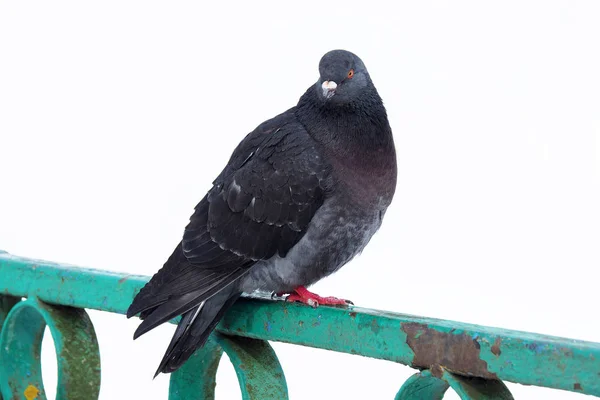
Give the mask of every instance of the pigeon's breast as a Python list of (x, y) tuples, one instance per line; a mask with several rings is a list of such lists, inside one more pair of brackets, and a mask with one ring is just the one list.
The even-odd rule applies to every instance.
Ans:
[(391, 202), (395, 192), (397, 176), (397, 171), (395, 154), (382, 154), (378, 152), (365, 152), (358, 157), (345, 158), (336, 156), (331, 157), (337, 190), (345, 192), (349, 202), (353, 202), (356, 206), (375, 210), (385, 210)]

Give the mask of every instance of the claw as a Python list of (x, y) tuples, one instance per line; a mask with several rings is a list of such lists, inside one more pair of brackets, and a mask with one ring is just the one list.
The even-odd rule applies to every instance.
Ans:
[(271, 295), (271, 299), (280, 299), (287, 295), (285, 294), (287, 293), (279, 292), (272, 292)]

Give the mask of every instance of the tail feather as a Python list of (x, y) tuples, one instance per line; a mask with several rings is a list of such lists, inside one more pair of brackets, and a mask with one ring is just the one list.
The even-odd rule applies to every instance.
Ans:
[[(207, 269), (206, 266), (200, 266), (192, 264), (187, 260), (183, 254), (180, 243), (164, 265), (140, 291), (134, 299), (127, 312), (127, 317), (129, 318), (139, 313), (143, 313), (149, 309), (155, 308), (169, 301), (174, 295), (198, 291), (204, 288), (208, 290), (234, 270), (244, 266), (244, 260), (238, 259), (236, 263), (232, 263), (226, 268), (219, 270), (215, 270)], [(144, 315), (149, 315), (148, 311)]]
[(190, 310), (225, 288), (231, 285), (247, 272), (247, 269), (238, 269), (223, 277), (208, 288), (202, 287), (201, 289), (175, 297), (170, 300), (159, 305), (153, 309), (151, 313), (144, 315), (145, 318), (136, 330), (134, 334), (134, 340), (162, 323), (166, 322), (173, 318)]
[(207, 264), (193, 264), (184, 256), (181, 242), (164, 265), (140, 291), (134, 299), (127, 312), (127, 318), (140, 313), (142, 322), (134, 333), (134, 339), (163, 323), (179, 315), (183, 316), (157, 372), (173, 372), (183, 364), (193, 353), (198, 348), (204, 345), (210, 334), (224, 314), (240, 296), (238, 281), (248, 272), (255, 261), (223, 249), (217, 258), (213, 252), (204, 258)]
[(190, 325), (195, 319), (203, 307), (205, 303), (203, 302), (198, 306), (194, 309), (189, 311), (182, 315), (182, 318), (179, 323), (160, 364), (154, 376), (155, 377), (163, 370), (165, 365), (168, 360), (168, 356), (172, 353), (173, 349), (178, 342), (178, 338), (181, 338), (184, 333), (186, 332)]
[(193, 354), (195, 350), (203, 346), (214, 329), (225, 313), (235, 302), (239, 298), (241, 294), (233, 284), (232, 287), (224, 289), (193, 309), (186, 312), (180, 322), (155, 375), (162, 373), (170, 373), (178, 369)]

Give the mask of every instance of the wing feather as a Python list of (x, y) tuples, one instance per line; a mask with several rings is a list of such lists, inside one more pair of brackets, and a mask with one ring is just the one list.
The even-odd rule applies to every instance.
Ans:
[(197, 206), (184, 232), (182, 240), (164, 266), (138, 294), (128, 311), (128, 317), (140, 313), (145, 317), (136, 334), (138, 336), (167, 320), (190, 310), (242, 277), (256, 261), (269, 259), (276, 254), (282, 257), (303, 237), (313, 216), (324, 201), (326, 194), (325, 187), (331, 187), (330, 167), (316, 150), (315, 143), (301, 124), (296, 121), (292, 110), (264, 123), (244, 139), (236, 149), (226, 167), (213, 183), (213, 187)]

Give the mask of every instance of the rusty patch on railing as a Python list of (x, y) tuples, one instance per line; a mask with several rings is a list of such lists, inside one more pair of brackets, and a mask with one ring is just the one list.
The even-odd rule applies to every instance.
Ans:
[(427, 324), (415, 323), (402, 323), (402, 330), (406, 333), (408, 346), (412, 349), (414, 355), (411, 365), (418, 368), (427, 368), (433, 371), (440, 370), (439, 366), (458, 374), (474, 376), (490, 379), (497, 379), (496, 374), (489, 372), (486, 361), (480, 359), (480, 346), (476, 337), (474, 338), (464, 333), (459, 334), (447, 332), (441, 332), (431, 328)]
[(494, 342), (494, 343), (491, 348), (491, 352), (496, 356), (499, 356), (501, 353), (500, 345), (501, 343), (501, 338), (499, 337), (497, 337)]

